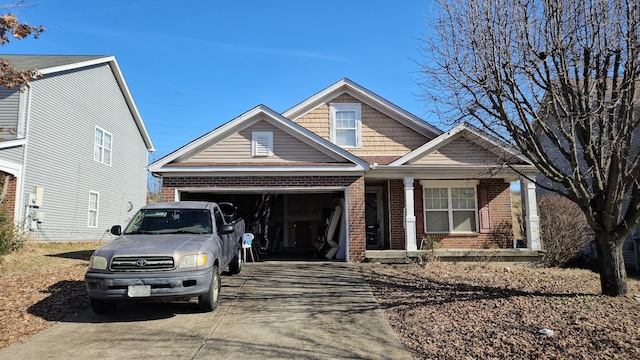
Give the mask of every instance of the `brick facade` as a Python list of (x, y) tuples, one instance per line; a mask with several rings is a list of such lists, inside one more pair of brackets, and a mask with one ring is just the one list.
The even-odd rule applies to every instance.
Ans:
[[(476, 249), (499, 248), (513, 248), (513, 226), (511, 214), (511, 197), (509, 184), (502, 179), (484, 179), (480, 181), (479, 186), (486, 186), (489, 190), (489, 212), (492, 231), (486, 234), (466, 234), (462, 235), (434, 234), (428, 235), (437, 240), (441, 249)], [(403, 180), (389, 180), (389, 216), (391, 224), (390, 233), (390, 239), (391, 249), (405, 249), (405, 237), (403, 216), (404, 202), (404, 185)], [(414, 197), (417, 237), (416, 242), (419, 248), (423, 236), (425, 236), (422, 191), (422, 187), (416, 178), (414, 185)]]
[(4, 201), (2, 205), (5, 207), (7, 216), (9, 216), (9, 220), (12, 221), (14, 220), (14, 211), (16, 200), (16, 194), (17, 178), (13, 176), (10, 176), (10, 180), (8, 186)]
[(390, 224), (389, 228), (390, 238), (390, 250), (401, 250), (405, 249), (405, 240), (404, 221), (403, 217), (404, 211), (404, 184), (403, 180), (393, 179), (388, 181), (389, 193), (389, 218)]
[(285, 176), (254, 176), (232, 177), (184, 176), (186, 177), (164, 177), (162, 183), (162, 201), (175, 201), (176, 189), (181, 188), (232, 188), (237, 189), (263, 187), (288, 189), (293, 188), (320, 187), (339, 187), (347, 189), (347, 202), (349, 230), (349, 260), (357, 262), (364, 260), (366, 247), (365, 232), (364, 179), (358, 176), (301, 176), (297, 177)]

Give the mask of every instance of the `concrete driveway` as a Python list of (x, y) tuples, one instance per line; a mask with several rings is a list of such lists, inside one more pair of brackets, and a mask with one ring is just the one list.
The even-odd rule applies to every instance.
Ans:
[(0, 352), (1, 359), (235, 359), (411, 359), (397, 338), (367, 286), (360, 277), (354, 265), (328, 262), (264, 262), (246, 264), (240, 275), (222, 277), (221, 303), (213, 313), (200, 313), (196, 303), (152, 304), (121, 305), (114, 314), (99, 316), (88, 310), (64, 321), (22, 343), (13, 345)]

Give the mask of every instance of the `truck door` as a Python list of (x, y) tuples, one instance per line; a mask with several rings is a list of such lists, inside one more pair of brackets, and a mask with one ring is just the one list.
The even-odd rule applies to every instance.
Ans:
[(219, 270), (222, 271), (224, 267), (230, 262), (233, 257), (230, 253), (232, 249), (230, 242), (233, 237), (233, 234), (224, 235), (220, 233), (220, 229), (224, 223), (224, 217), (219, 207), (215, 206), (213, 210), (216, 226), (216, 230), (221, 240), (221, 258), (222, 264), (220, 264), (221, 269)]

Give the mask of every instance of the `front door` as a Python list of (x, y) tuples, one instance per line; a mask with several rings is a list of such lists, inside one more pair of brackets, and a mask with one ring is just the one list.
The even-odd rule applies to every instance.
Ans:
[(367, 249), (384, 249), (384, 235), (382, 217), (382, 189), (374, 188), (367, 188), (365, 195), (365, 211), (366, 233), (366, 237)]

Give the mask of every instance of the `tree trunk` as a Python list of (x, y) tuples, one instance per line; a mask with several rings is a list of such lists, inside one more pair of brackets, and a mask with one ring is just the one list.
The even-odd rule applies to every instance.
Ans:
[(627, 295), (627, 279), (622, 248), (625, 239), (617, 239), (614, 235), (606, 233), (596, 234), (596, 241), (598, 256), (598, 262), (600, 270), (600, 277), (602, 294), (609, 296), (623, 296)]

